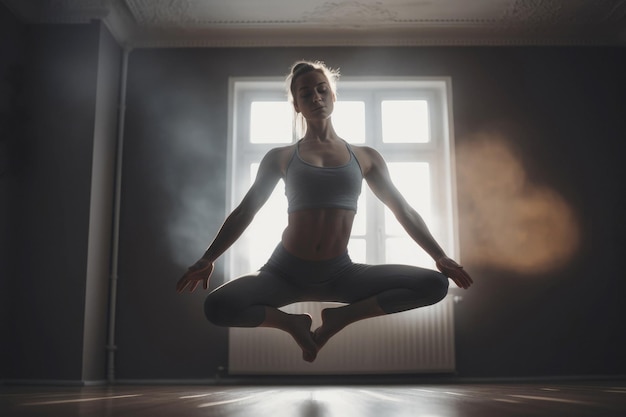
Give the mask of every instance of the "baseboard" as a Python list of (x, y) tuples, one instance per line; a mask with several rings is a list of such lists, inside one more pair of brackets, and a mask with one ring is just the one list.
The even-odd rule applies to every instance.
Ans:
[(27, 379), (8, 379), (0, 380), (0, 385), (60, 386), (94, 386), (117, 385), (172, 385), (200, 385), (213, 386), (228, 385), (232, 386), (245, 385), (361, 385), (374, 384), (378, 385), (387, 384), (407, 385), (436, 384), (494, 384), (517, 383), (567, 383), (589, 381), (611, 381), (626, 380), (626, 375), (562, 375), (518, 377), (463, 377), (451, 375), (364, 375), (356, 376), (352, 375), (340, 376), (283, 376), (237, 375), (214, 379), (118, 379), (112, 382), (104, 380), (87, 381), (79, 380)]
[(107, 385), (109, 381), (103, 380), (68, 380), (46, 379), (4, 379), (0, 381), (0, 385), (20, 385), (43, 386), (100, 386)]
[(598, 380), (626, 380), (626, 375), (584, 375), (517, 377), (494, 377), (474, 378), (445, 374), (427, 374), (412, 375), (337, 375), (333, 376), (313, 375), (284, 375), (280, 376), (272, 375), (231, 375), (216, 379), (123, 379), (114, 381), (118, 385), (228, 385), (232, 386), (245, 385), (387, 385), (403, 385), (444, 384), (495, 384), (518, 383), (562, 383)]
[(223, 381), (222, 379), (116, 379), (113, 384), (116, 385), (221, 385)]

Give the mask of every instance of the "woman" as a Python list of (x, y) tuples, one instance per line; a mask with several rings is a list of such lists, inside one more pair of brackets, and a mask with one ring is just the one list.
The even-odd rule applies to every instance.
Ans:
[[(312, 362), (327, 341), (346, 326), (359, 320), (408, 310), (437, 303), (447, 295), (449, 277), (460, 287), (466, 289), (472, 284), (472, 279), (456, 262), (448, 257), (432, 236), (420, 215), (408, 205), (392, 182), (385, 162), (380, 154), (370, 147), (349, 145), (335, 133), (331, 119), (336, 98), (335, 85), (338, 75), (319, 62), (299, 62), (294, 65), (288, 79), (289, 95), (296, 112), (304, 118), (306, 130), (303, 138), (294, 144), (273, 149), (262, 158), (256, 179), (238, 207), (229, 215), (214, 240), (203, 255), (176, 284), (178, 293), (188, 289), (193, 292), (201, 282), (206, 290), (216, 259), (238, 239), (270, 196), (279, 180), (283, 178), (288, 202), (288, 224), (277, 247), (266, 264), (257, 272), (228, 282), (210, 293), (205, 301), (205, 314), (212, 323), (222, 326), (251, 327), (272, 327), (288, 332), (303, 350), (303, 360)], [(439, 272), (408, 265), (368, 265), (351, 263), (347, 249), (363, 178), (376, 196), (390, 209), (407, 232), (435, 261)], [(278, 309), (283, 306), (300, 301), (331, 301), (345, 303), (340, 307), (322, 310), (322, 325), (311, 332), (311, 316), (304, 314), (288, 314)]]

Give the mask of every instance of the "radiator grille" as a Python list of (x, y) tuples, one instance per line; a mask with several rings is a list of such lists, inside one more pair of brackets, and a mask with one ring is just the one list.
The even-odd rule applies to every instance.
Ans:
[[(331, 339), (320, 352), (315, 362), (311, 364), (302, 360), (301, 350), (289, 335), (279, 330), (266, 328), (231, 328), (229, 332), (229, 374), (303, 375), (420, 373), (443, 372), (453, 372), (455, 368), (453, 298), (449, 295), (436, 305), (410, 311), (366, 320), (352, 324)], [(313, 329), (321, 324), (320, 313), (322, 309), (337, 306), (331, 303), (310, 302), (294, 304), (281, 309), (290, 313), (310, 313), (313, 317)]]

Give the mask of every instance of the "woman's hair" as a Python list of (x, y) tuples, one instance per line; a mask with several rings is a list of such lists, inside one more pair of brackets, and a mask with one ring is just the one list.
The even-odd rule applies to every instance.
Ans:
[[(323, 61), (297, 61), (291, 68), (290, 72), (286, 78), (287, 91), (289, 102), (293, 105), (295, 102), (295, 80), (302, 75), (315, 71), (321, 72), (327, 79), (331, 90), (336, 98), (337, 94), (337, 81), (340, 77), (340, 73), (338, 69), (334, 69), (327, 67)], [(301, 114), (296, 114), (294, 108), (294, 116), (293, 125), (296, 136), (303, 136), (306, 132), (306, 124)]]
[(292, 66), (289, 74), (286, 79), (288, 97), (290, 102), (293, 104), (295, 99), (295, 93), (294, 91), (296, 79), (302, 75), (306, 74), (313, 71), (320, 71), (327, 79), (331, 89), (334, 94), (337, 95), (336, 85), (340, 75), (339, 70), (334, 69), (327, 67), (323, 61), (298, 61)]

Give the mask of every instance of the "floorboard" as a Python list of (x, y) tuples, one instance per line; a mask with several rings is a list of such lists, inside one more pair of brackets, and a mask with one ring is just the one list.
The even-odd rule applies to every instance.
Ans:
[(89, 387), (0, 386), (0, 416), (7, 417), (99, 417), (116, 417), (120, 416), (149, 417), (171, 416), (180, 417), (255, 417), (259, 416), (288, 417), (502, 417), (510, 416), (539, 417), (567, 416), (572, 417), (622, 417), (626, 416), (626, 381), (594, 381), (559, 383), (482, 383), (414, 385), (280, 386), (204, 386), (154, 385), (146, 386), (124, 385)]

